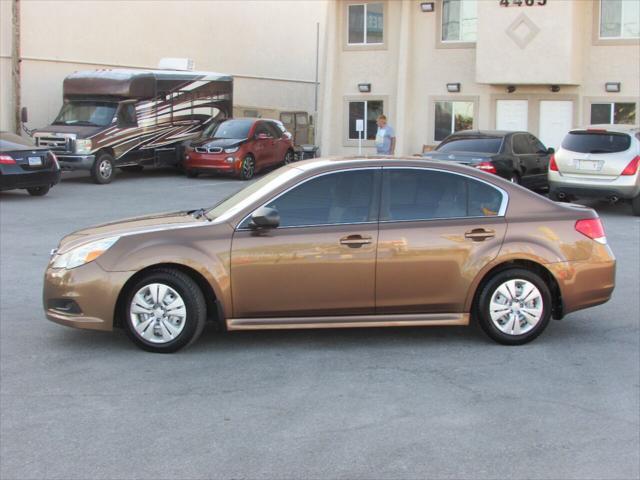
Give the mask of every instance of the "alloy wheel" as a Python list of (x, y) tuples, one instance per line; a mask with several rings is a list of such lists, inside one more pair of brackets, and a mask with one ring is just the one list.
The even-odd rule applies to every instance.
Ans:
[(250, 157), (246, 157), (243, 162), (242, 167), (242, 174), (243, 178), (247, 179), (251, 179), (253, 177), (255, 170), (255, 164), (254, 160)]
[(100, 163), (98, 167), (99, 174), (104, 178), (107, 179), (111, 176), (113, 169), (113, 167), (111, 163), (112, 162), (107, 159), (103, 159)]
[(155, 344), (164, 344), (175, 340), (183, 330), (187, 319), (187, 312), (184, 300), (176, 290), (166, 284), (158, 283), (151, 283), (140, 288), (133, 297), (130, 306), (130, 320), (136, 334), (142, 339)]
[(492, 323), (503, 333), (516, 336), (525, 334), (532, 330), (542, 318), (544, 307), (542, 294), (534, 284), (526, 280), (520, 279), (512, 279), (503, 283), (494, 291), (490, 302), (489, 311)]

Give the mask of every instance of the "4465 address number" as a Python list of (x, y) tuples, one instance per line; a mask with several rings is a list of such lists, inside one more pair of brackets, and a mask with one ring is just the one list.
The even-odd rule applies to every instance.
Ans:
[(513, 6), (517, 6), (519, 7), (524, 5), (527, 6), (535, 6), (533, 5), (543, 6), (547, 4), (547, 0), (500, 0), (500, 6), (506, 7)]

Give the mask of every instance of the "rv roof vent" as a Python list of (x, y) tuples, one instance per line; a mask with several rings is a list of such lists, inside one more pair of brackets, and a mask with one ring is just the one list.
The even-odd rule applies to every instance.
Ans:
[(187, 58), (161, 58), (158, 64), (158, 69), (173, 70), (192, 71), (194, 68), (194, 63), (193, 59)]

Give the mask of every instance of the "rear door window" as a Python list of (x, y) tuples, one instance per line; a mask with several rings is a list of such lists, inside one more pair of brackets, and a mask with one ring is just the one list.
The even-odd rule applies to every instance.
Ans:
[(381, 221), (418, 221), (422, 220), (472, 217), (495, 216), (499, 214), (502, 201), (502, 192), (487, 184), (461, 175), (436, 170), (408, 169), (385, 169), (383, 176)]
[(571, 132), (563, 138), (562, 147), (563, 149), (579, 153), (613, 153), (626, 151), (631, 147), (631, 139), (629, 135), (623, 133), (601, 132)]
[(513, 150), (514, 154), (521, 154), (519, 155), (535, 153), (527, 135), (523, 134), (518, 134), (513, 136)]

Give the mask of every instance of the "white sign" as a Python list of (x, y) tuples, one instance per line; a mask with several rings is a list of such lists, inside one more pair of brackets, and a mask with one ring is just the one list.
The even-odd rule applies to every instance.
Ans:
[(362, 119), (356, 119), (356, 131), (361, 132), (365, 131), (364, 130), (364, 120)]

